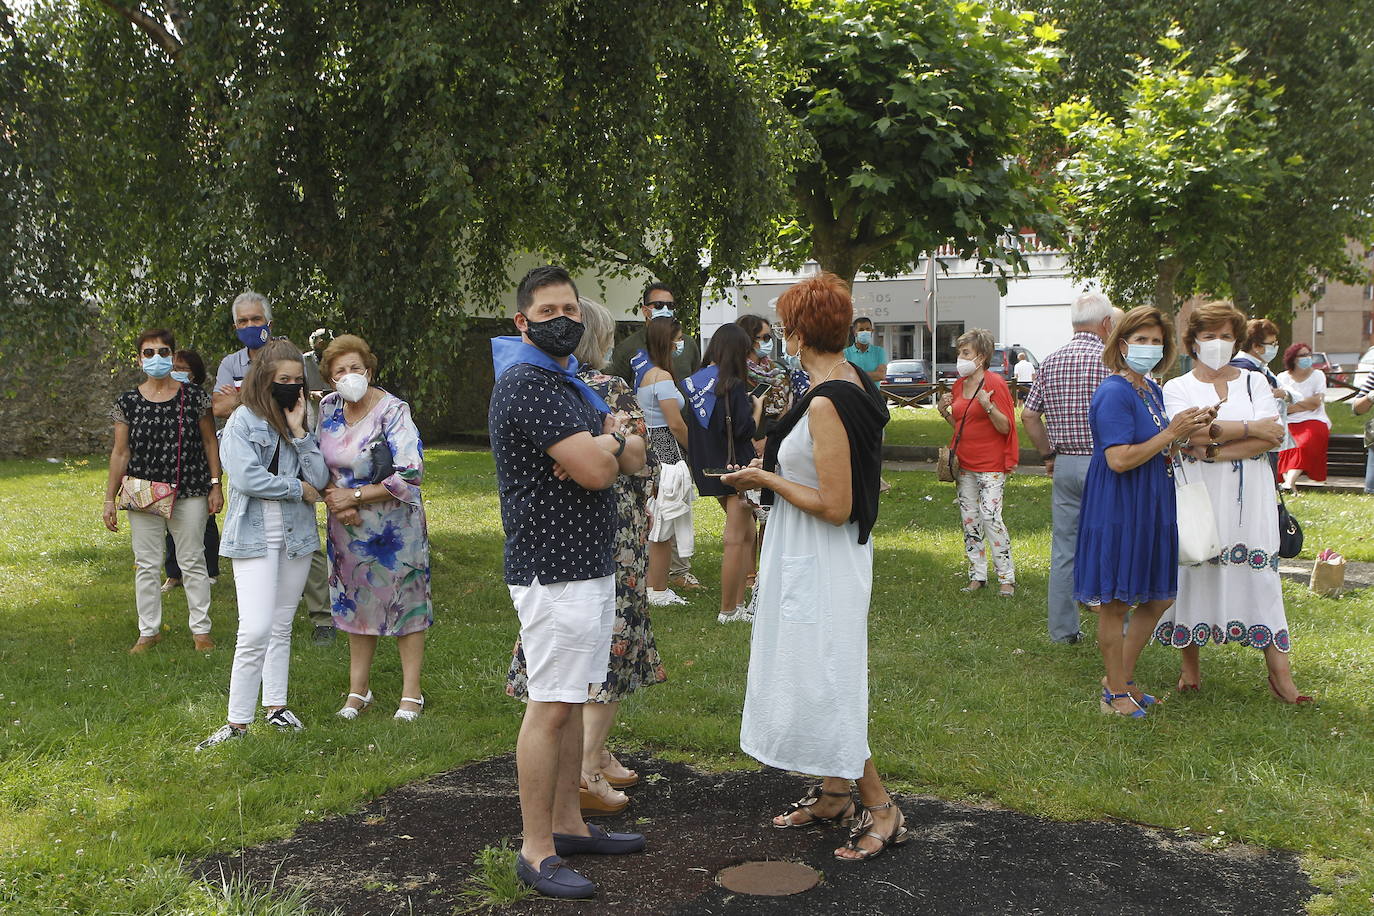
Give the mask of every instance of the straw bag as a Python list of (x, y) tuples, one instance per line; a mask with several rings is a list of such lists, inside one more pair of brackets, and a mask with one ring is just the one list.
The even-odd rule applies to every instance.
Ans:
[(185, 389), (184, 384), (179, 395), (178, 426), (177, 479), (175, 484), (144, 479), (126, 475), (121, 480), (117, 509), (129, 511), (136, 511), (160, 516), (164, 519), (170, 519), (181, 480), (182, 446), (184, 423)]

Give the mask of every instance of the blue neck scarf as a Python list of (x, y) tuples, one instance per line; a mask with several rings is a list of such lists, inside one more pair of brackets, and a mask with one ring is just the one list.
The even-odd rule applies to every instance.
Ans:
[(576, 374), (579, 364), (575, 357), (569, 357), (569, 365), (565, 369), (552, 357), (536, 347), (527, 343), (519, 336), (502, 336), (491, 339), (495, 378), (499, 379), (506, 370), (517, 364), (530, 364), (563, 376), (575, 386), (589, 406), (604, 414), (612, 413), (603, 398)]
[(645, 349), (640, 349), (631, 357), (630, 362), (631, 369), (634, 374), (634, 386), (636, 390), (642, 386), (644, 376), (653, 365)]
[(715, 389), (720, 367), (712, 365), (700, 370), (686, 379), (683, 386), (688, 398), (694, 417), (701, 428), (707, 429), (716, 405), (717, 397)]

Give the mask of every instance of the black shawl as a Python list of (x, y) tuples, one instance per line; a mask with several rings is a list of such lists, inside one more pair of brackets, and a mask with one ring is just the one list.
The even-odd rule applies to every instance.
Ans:
[[(866, 544), (877, 518), (882, 456), (882, 430), (890, 419), (884, 396), (868, 375), (856, 366), (856, 371), (862, 382), (862, 388), (843, 380), (827, 381), (813, 388), (780, 419), (769, 433), (762, 467), (769, 472), (776, 471), (781, 443), (806, 413), (814, 396), (824, 396), (834, 403), (848, 437), (851, 467), (852, 502), (849, 520), (859, 525), (859, 544)], [(771, 506), (775, 494), (769, 490), (763, 492), (764, 503)]]

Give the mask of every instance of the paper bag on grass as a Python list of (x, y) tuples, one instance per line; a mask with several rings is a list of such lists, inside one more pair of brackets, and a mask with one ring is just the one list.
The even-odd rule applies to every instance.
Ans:
[(1328, 597), (1338, 597), (1343, 590), (1346, 562), (1345, 558), (1329, 549), (1325, 549), (1318, 557), (1313, 570), (1309, 586), (1310, 590), (1319, 596)]

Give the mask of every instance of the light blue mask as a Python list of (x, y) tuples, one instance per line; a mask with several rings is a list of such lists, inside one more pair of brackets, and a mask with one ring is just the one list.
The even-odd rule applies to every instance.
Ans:
[(774, 348), (774, 340), (770, 337), (763, 341), (758, 343), (756, 347), (756, 352), (763, 357), (770, 357)]
[(1272, 362), (1278, 354), (1278, 344), (1264, 345), (1262, 359), (1266, 364)]
[(142, 358), (142, 369), (150, 378), (164, 378), (171, 372), (173, 361), (170, 356), (155, 356)]
[(190, 372), (172, 371), (170, 374), (173, 379), (181, 383), (186, 384), (190, 383)]
[(1296, 367), (1300, 369), (1311, 369), (1313, 364), (1313, 357), (1309, 355), (1296, 358)]
[(651, 318), (655, 319), (664, 317), (673, 318), (675, 315), (675, 311), (673, 307), (668, 307), (657, 307), (652, 310), (651, 314)]
[(674, 357), (681, 356), (685, 349), (685, 340), (679, 340), (675, 342), (673, 353)]
[(858, 331), (855, 338), (857, 343), (864, 346), (868, 346), (872, 344), (873, 337), (873, 333), (871, 330)]
[(1128, 351), (1125, 357), (1126, 364), (1134, 371), (1143, 375), (1154, 369), (1162, 359), (1164, 351), (1164, 345), (1128, 344)]

